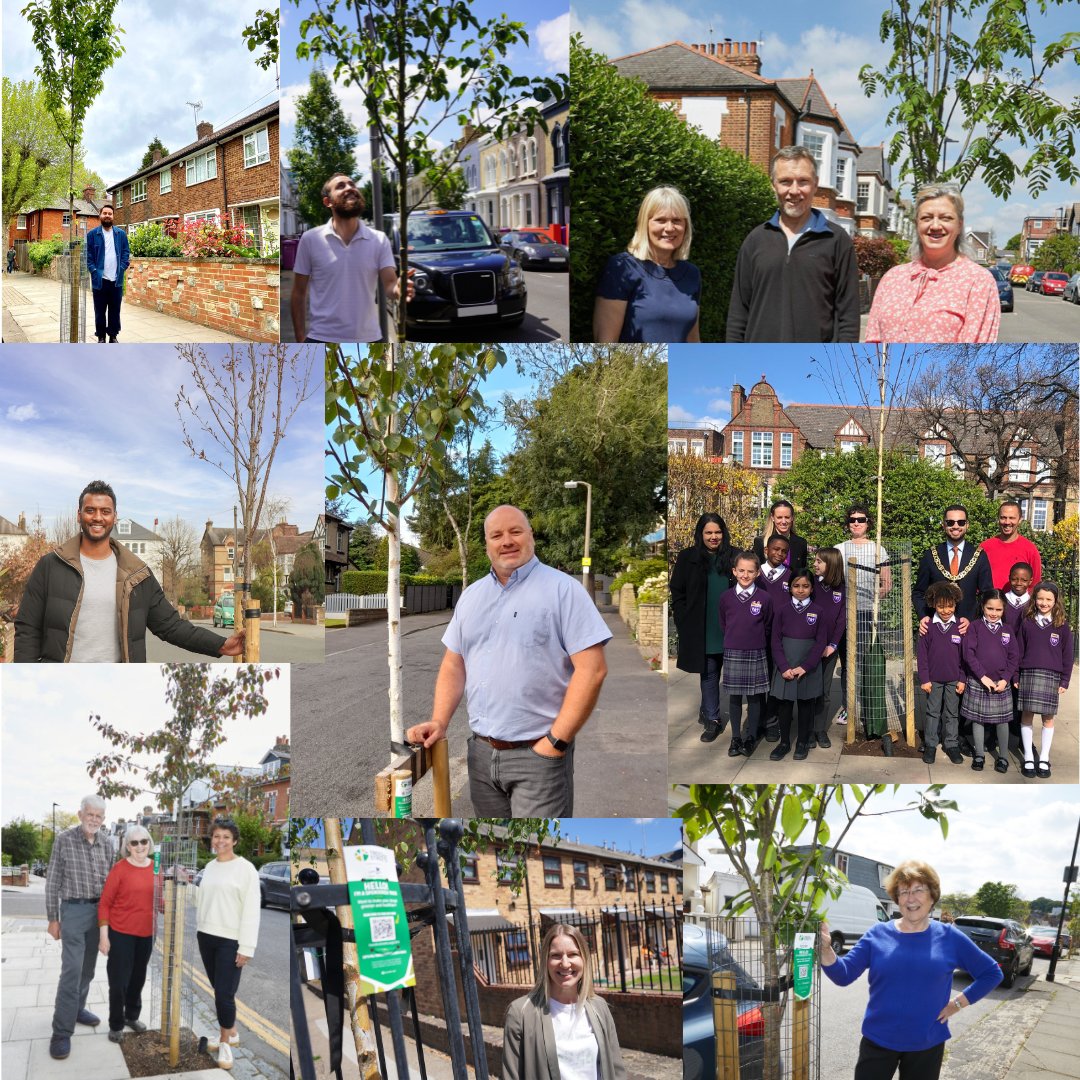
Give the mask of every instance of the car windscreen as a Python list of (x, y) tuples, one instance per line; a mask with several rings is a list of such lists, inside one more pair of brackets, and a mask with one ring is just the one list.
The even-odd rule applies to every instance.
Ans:
[(555, 243), (548, 235), (541, 233), (518, 233), (514, 235), (516, 240), (538, 245), (552, 245)]
[(408, 224), (408, 245), (410, 251), (432, 251), (461, 250), (492, 247), (494, 242), (481, 218), (475, 215), (466, 216), (410, 218)]

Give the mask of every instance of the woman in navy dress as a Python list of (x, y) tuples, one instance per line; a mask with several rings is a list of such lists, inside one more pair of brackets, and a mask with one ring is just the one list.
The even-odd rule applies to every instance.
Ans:
[(594, 310), (594, 339), (598, 342), (651, 343), (700, 341), (699, 312), (701, 278), (698, 267), (687, 261), (692, 235), (689, 205), (680, 192), (670, 187), (657, 187), (647, 193), (640, 206), (635, 233), (626, 250), (610, 258), (600, 279)]

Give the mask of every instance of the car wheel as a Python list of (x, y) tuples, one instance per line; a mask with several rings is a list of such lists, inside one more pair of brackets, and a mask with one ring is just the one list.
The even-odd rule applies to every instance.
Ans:
[(1021, 974), (1027, 976), (1031, 974), (1033, 966), (1034, 958), (1034, 950), (1026, 966), (1020, 973)]
[(1017, 964), (1016, 959), (1014, 956), (1007, 970), (1004, 971), (1003, 979), (1001, 985), (1007, 989), (1012, 987), (1017, 973)]
[(831, 935), (831, 942), (833, 950), (838, 956), (844, 954), (845, 943), (843, 934), (838, 931), (833, 931)]

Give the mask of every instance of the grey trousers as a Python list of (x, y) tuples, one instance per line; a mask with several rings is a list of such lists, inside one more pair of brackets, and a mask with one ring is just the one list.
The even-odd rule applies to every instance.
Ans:
[(98, 952), (99, 937), (97, 904), (91, 903), (77, 904), (62, 900), (60, 914), (61, 920), (62, 967), (54, 1005), (53, 1036), (72, 1037), (77, 1015), (85, 1007), (89, 988), (94, 976)]
[(467, 756), (471, 798), (474, 814), (479, 817), (570, 817), (573, 811), (573, 742), (562, 758), (541, 756), (528, 747), (509, 750), (497, 750), (473, 734), (469, 739)]
[(927, 697), (925, 719), (924, 742), (927, 747), (937, 747), (939, 740), (939, 721), (941, 725), (941, 741), (946, 749), (958, 747), (958, 720), (959, 696), (956, 692), (956, 682), (940, 683), (931, 683), (932, 688)]

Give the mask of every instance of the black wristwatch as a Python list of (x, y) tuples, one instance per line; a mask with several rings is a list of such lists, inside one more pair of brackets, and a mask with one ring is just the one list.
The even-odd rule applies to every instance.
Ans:
[(568, 750), (571, 742), (557, 738), (550, 730), (546, 735), (546, 737), (553, 747), (560, 752), (564, 752)]

